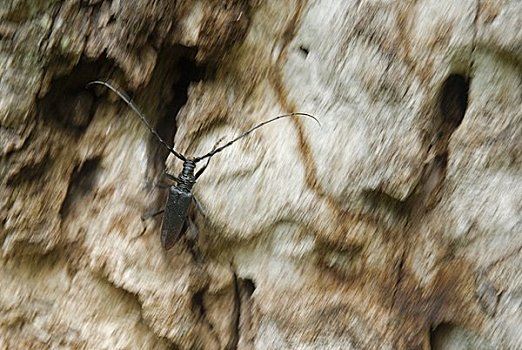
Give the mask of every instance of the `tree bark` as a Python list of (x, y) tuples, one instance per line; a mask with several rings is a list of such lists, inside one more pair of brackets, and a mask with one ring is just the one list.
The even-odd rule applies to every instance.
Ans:
[[(49, 348), (306, 349), (521, 349), (522, 311), (522, 5), (520, 1), (300, 1), (212, 0), (188, 1), (48, 1), (6, 0), (0, 11), (0, 160), (1, 166), (0, 349)], [(321, 125), (308, 118), (291, 117), (271, 123), (214, 156), (193, 191), (201, 207), (191, 213), (188, 234), (169, 251), (162, 250), (159, 238), (161, 217), (142, 220), (143, 215), (162, 208), (168, 192), (156, 185), (164, 180), (163, 171), (177, 176), (183, 164), (160, 145), (130, 108), (106, 88), (87, 86), (88, 81), (107, 80), (127, 91), (161, 136), (187, 157), (205, 154), (223, 137), (221, 144), (263, 121), (283, 113), (306, 112), (317, 116)]]

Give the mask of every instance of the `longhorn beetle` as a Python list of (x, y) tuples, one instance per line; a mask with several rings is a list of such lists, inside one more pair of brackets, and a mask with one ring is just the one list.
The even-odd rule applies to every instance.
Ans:
[[(183, 162), (183, 168), (178, 177), (165, 173), (166, 176), (172, 180), (176, 181), (177, 185), (173, 185), (169, 187), (169, 193), (164, 210), (151, 215), (154, 216), (164, 212), (161, 230), (161, 242), (163, 247), (167, 250), (171, 248), (181, 237), (185, 232), (187, 228), (187, 214), (191, 205), (193, 200), (196, 201), (191, 191), (198, 178), (199, 178), (207, 167), (212, 156), (230, 146), (237, 141), (245, 137), (257, 129), (276, 120), (292, 116), (313, 118), (320, 125), (319, 121), (313, 116), (309, 114), (297, 112), (278, 116), (263, 122), (257, 125), (221, 146), (215, 147), (208, 153), (198, 157), (188, 157), (176, 151), (163, 140), (129, 96), (124, 92), (119, 90), (107, 82), (98, 80), (87, 83), (87, 87), (95, 84), (104, 86), (112, 91), (130, 106), (150, 132), (153, 134), (160, 144), (164, 146), (168, 151)], [(196, 163), (208, 158), (207, 163), (195, 173)]]

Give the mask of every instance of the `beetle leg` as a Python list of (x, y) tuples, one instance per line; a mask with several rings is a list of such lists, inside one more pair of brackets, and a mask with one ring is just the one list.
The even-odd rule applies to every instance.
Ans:
[(209, 158), (206, 164), (196, 173), (195, 177), (196, 181), (202, 174), (207, 167), (210, 161), (210, 158)]
[(163, 174), (165, 176), (170, 180), (177, 182), (179, 182), (179, 179), (175, 176), (170, 174), (165, 171)]
[(204, 257), (197, 243), (199, 231), (192, 219), (187, 217), (185, 224), (187, 228), (185, 235), (187, 242), (188, 247), (196, 263), (201, 264), (204, 262)]
[[(154, 181), (154, 186), (160, 188), (167, 188), (173, 186), (172, 182), (171, 184), (165, 182), (159, 181)], [(179, 182), (178, 178), (166, 172), (164, 172), (162, 176), (168, 177), (166, 178), (171, 181)]]
[[(142, 221), (144, 221), (157, 216), (161, 214), (166, 210), (162, 209), (155, 212), (148, 212), (144, 213), (141, 217)], [(168, 184), (163, 182), (154, 182), (155, 187), (164, 188), (168, 188), (172, 186), (172, 184)], [(165, 176), (170, 180), (178, 182), (178, 178), (170, 174), (165, 171), (162, 176)]]
[(159, 215), (163, 213), (164, 211), (164, 209), (154, 212), (150, 212), (146, 213), (141, 216), (142, 221), (144, 221), (151, 218)]
[[(210, 159), (208, 159), (206, 164), (198, 171), (197, 172), (195, 175), (195, 179), (197, 180), (202, 174), (206, 169), (210, 162), (211, 157), (208, 158)], [(216, 148), (217, 144), (213, 147)]]
[(166, 184), (168, 183), (158, 182), (154, 182), (154, 186), (160, 188), (167, 188), (173, 186), (168, 184)]
[(196, 206), (196, 207), (200, 212), (203, 216), (204, 217), (206, 217), (206, 211), (205, 211), (200, 203), (194, 195), (192, 196), (194, 197), (192, 197)]
[[(209, 164), (212, 157), (209, 157), (206, 164), (196, 173), (195, 177), (196, 181), (202, 174)], [(212, 150), (212, 151), (216, 149), (219, 144), (224, 138), (224, 136), (217, 141)]]
[(189, 239), (191, 241), (197, 241), (199, 233), (199, 232), (195, 224), (191, 219), (187, 218), (185, 225), (186, 225), (186, 232), (185, 234), (188, 240)]

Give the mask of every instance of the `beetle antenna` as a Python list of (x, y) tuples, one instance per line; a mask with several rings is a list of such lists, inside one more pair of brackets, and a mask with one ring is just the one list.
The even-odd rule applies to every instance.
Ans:
[(221, 151), (230, 146), (237, 141), (247, 136), (255, 130), (267, 124), (282, 118), (290, 117), (294, 116), (301, 117), (307, 117), (311, 118), (316, 121), (320, 125), (321, 125), (318, 119), (312, 115), (305, 113), (295, 112), (278, 116), (263, 122), (259, 124), (228, 142), (222, 146), (214, 149), (208, 153), (202, 156), (194, 158), (194, 161), (197, 162), (203, 159), (211, 157), (217, 153)]
[(126, 103), (138, 116), (148, 129), (156, 138), (159, 142), (173, 154), (178, 158), (184, 162), (188, 159), (180, 153), (176, 152), (167, 142), (163, 140), (156, 130), (152, 127), (143, 113), (139, 109), (129, 96), (122, 90), (120, 90), (105, 81), (96, 80), (88, 83), (86, 87), (97, 84), (102, 85), (106, 87), (112, 91)]

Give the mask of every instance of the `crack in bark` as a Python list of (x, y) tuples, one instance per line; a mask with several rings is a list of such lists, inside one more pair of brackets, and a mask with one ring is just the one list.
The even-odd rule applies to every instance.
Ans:
[(207, 309), (205, 305), (205, 299), (204, 301), (205, 294), (208, 290), (208, 286), (205, 286), (194, 294), (192, 297), (192, 308), (193, 312), (197, 315), (198, 321), (202, 324), (208, 329), (208, 333), (215, 344), (220, 344), (219, 336), (214, 327), (214, 326), (210, 321), (207, 316)]
[(394, 284), (392, 296), (391, 310), (393, 310), (395, 306), (397, 297), (397, 294), (400, 288), (400, 286), (404, 276), (404, 266), (406, 255), (406, 249), (403, 249), (401, 256), (396, 266), (395, 270), (397, 271), (395, 284)]
[(101, 156), (96, 156), (86, 160), (76, 166), (72, 173), (66, 193), (60, 207), (59, 214), (61, 219), (64, 220), (68, 217), (70, 212), (77, 206), (77, 203), (81, 203), (83, 198), (84, 198), (94, 190), (101, 161)]
[(240, 326), (241, 304), (241, 299), (239, 283), (238, 277), (235, 271), (233, 275), (234, 281), (234, 305), (235, 305), (233, 321), (234, 322), (233, 327), (234, 333), (231, 338), (230, 349), (234, 350), (238, 349), (238, 347), (240, 336)]
[(239, 278), (236, 272), (234, 272), (234, 305), (235, 305), (233, 321), (233, 327), (234, 333), (231, 338), (230, 346), (226, 348), (230, 350), (236, 350), (239, 348), (249, 348), (249, 345), (253, 345), (252, 322), (252, 295), (255, 290), (255, 283), (250, 279)]

